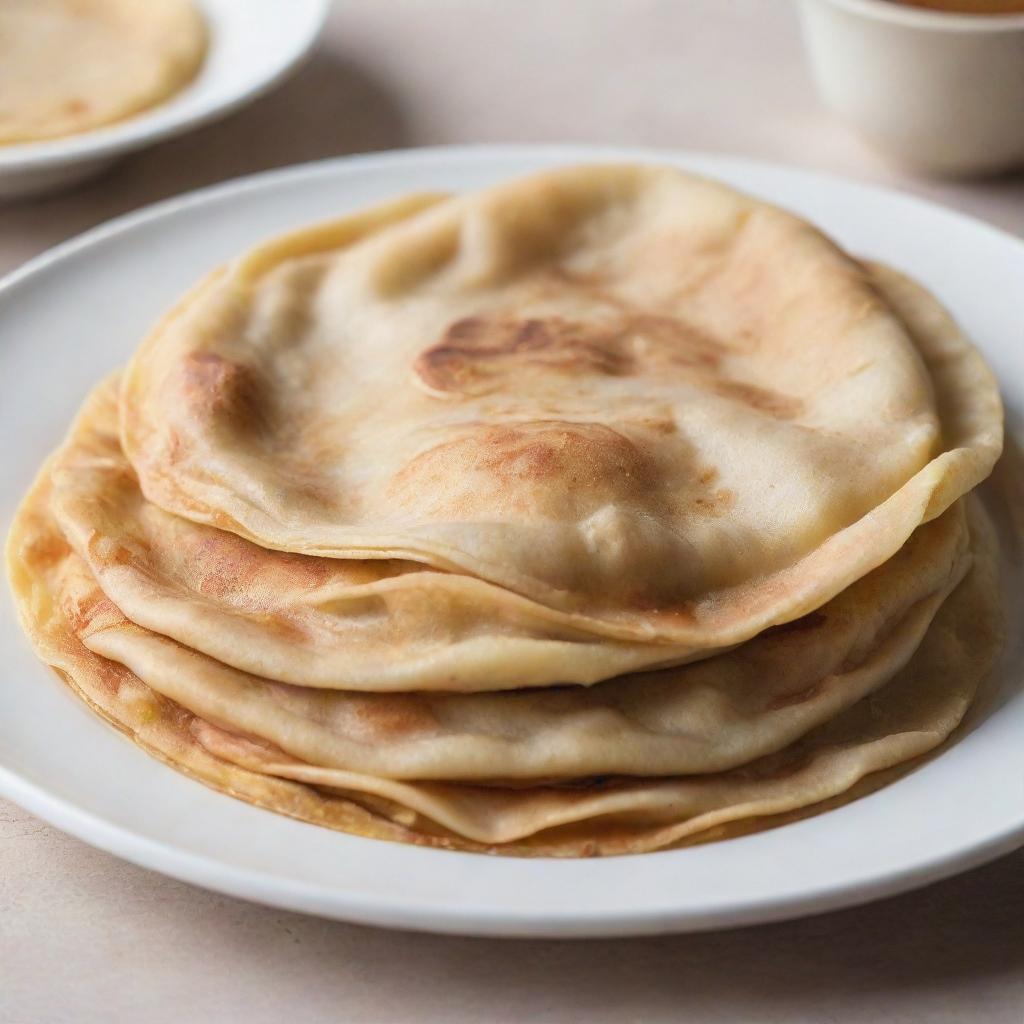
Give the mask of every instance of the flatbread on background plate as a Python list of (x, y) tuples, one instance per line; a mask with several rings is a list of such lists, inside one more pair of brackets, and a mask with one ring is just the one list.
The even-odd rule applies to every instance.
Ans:
[(203, 19), (191, 0), (4, 0), (0, 5), (0, 145), (58, 138), (102, 127), (157, 105), (182, 89), (196, 74), (206, 53), (207, 33)]

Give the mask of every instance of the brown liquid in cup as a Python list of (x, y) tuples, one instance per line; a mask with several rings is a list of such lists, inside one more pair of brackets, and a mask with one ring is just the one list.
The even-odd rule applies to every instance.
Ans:
[(1003, 15), (1024, 13), (1024, 0), (889, 0), (891, 2), (910, 7), (949, 13), (981, 15)]

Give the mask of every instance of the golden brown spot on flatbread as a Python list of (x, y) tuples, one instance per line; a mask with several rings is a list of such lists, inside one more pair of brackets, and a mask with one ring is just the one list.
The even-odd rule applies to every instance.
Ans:
[(481, 438), (479, 465), (497, 480), (504, 482), (559, 479), (572, 487), (599, 487), (610, 479), (641, 487), (649, 477), (649, 468), (642, 453), (630, 440), (613, 429), (602, 424), (535, 421), (530, 424), (488, 428)]
[(371, 697), (359, 698), (354, 701), (357, 722), (368, 739), (391, 740), (435, 731), (438, 723), (427, 702), (413, 693), (397, 695), (375, 695)]
[(38, 573), (52, 568), (68, 556), (71, 550), (64, 538), (52, 530), (44, 530), (36, 533), (28, 545), (24, 557), (25, 563), (32, 566)]
[(597, 463), (607, 461), (607, 451), (620, 448), (624, 460), (614, 459), (620, 466), (630, 461), (629, 442), (610, 429), (602, 430), (607, 436), (594, 437), (587, 430), (554, 423), (538, 432), (513, 428), (496, 428), (484, 439), (485, 449), (481, 462), (483, 466), (502, 475), (507, 474), (520, 479), (546, 479), (565, 469), (572, 471), (574, 467), (585, 472)]
[(242, 593), (255, 593), (259, 592), (258, 581), (270, 572), (277, 574), (281, 585), (310, 590), (320, 586), (331, 576), (330, 564), (313, 556), (282, 552), (269, 552), (244, 539), (228, 533), (206, 533), (194, 547), (195, 585), (202, 594), (215, 598), (223, 598)]
[(227, 360), (213, 352), (191, 352), (182, 362), (185, 395), (191, 406), (207, 419), (217, 418), (223, 423), (256, 428), (266, 424), (267, 409), (256, 373), (251, 366)]
[(628, 363), (613, 347), (613, 336), (592, 326), (572, 322), (559, 317), (519, 319), (511, 317), (476, 317), (461, 318), (448, 327), (439, 343), (421, 353), (414, 365), (414, 371), (421, 381), (434, 391), (474, 394), (487, 390), (487, 385), (526, 368), (540, 366), (563, 373), (619, 375), (628, 371)]
[(296, 617), (285, 617), (276, 613), (273, 617), (267, 616), (264, 623), (265, 628), (271, 633), (293, 644), (302, 644), (310, 642), (310, 631), (302, 626)]
[(798, 398), (751, 384), (727, 379), (715, 379), (710, 382), (711, 389), (717, 394), (725, 398), (739, 402), (777, 419), (788, 420), (796, 418), (803, 414), (805, 407), (804, 402)]
[(127, 685), (131, 685), (132, 675), (129, 670), (117, 663), (104, 658), (94, 656), (96, 660), (90, 659), (101, 684), (110, 694), (119, 694), (122, 688)]
[(647, 342), (650, 347), (634, 352), (635, 362), (645, 364), (650, 369), (663, 365), (682, 367), (696, 367), (708, 370), (717, 369), (721, 362), (723, 345), (705, 331), (674, 317), (642, 313), (627, 316), (622, 329), (624, 334), (633, 336), (643, 342)]
[(65, 110), (70, 116), (79, 116), (89, 112), (90, 106), (86, 101), (76, 98), (68, 101), (65, 105)]
[(714, 371), (720, 365), (722, 345), (705, 332), (674, 317), (622, 310), (597, 322), (577, 321), (558, 316), (522, 318), (511, 315), (470, 316), (453, 322), (445, 331), (439, 342), (421, 353), (412, 367), (420, 382), (434, 392), (475, 396), (507, 385), (523, 374), (541, 370), (576, 377), (592, 375), (608, 377), (639, 376), (691, 370)]
[[(333, 566), (331, 561), (312, 556), (288, 552), (275, 552), (273, 556), (273, 569), (285, 575), (290, 584), (300, 589), (314, 589), (321, 586), (333, 576)], [(254, 562), (258, 572), (261, 548), (257, 545), (251, 545), (249, 549), (254, 551)]]
[(135, 551), (123, 544), (116, 544), (104, 553), (103, 561), (111, 565), (123, 566), (132, 564), (139, 558), (140, 554), (144, 554), (148, 546), (139, 541), (142, 551)]
[(108, 625), (124, 622), (124, 617), (118, 608), (101, 591), (95, 590), (83, 597), (65, 596), (61, 605), (73, 632), (78, 636), (88, 633), (99, 619)]
[(393, 482), (400, 484), (416, 478), (422, 481), (425, 474), (439, 481), (455, 478), (459, 468), (481, 470), (501, 481), (559, 479), (573, 484), (602, 482), (611, 474), (621, 474), (638, 479), (646, 475), (647, 469), (643, 456), (630, 439), (603, 424), (537, 420), (528, 423), (505, 425), (478, 424), (466, 434), (428, 449), (399, 471)]
[[(591, 495), (607, 496), (609, 484), (619, 495), (651, 490), (653, 475), (645, 455), (626, 437), (606, 425), (593, 423), (540, 420), (508, 425), (472, 424), (465, 434), (420, 453), (393, 477), (388, 493), (401, 500), (405, 497), (422, 505), (423, 495), (432, 496), (435, 507), (467, 514), (474, 509), (491, 508), (516, 502), (552, 502), (563, 508), (567, 500), (584, 506)], [(542, 488), (521, 487), (530, 482), (550, 485)], [(457, 480), (461, 486), (453, 489), (452, 482)]]
[(255, 558), (245, 559), (238, 556), (245, 548), (227, 533), (223, 538), (205, 534), (195, 547), (193, 562), (195, 568), (194, 583), (198, 591), (204, 595), (217, 599), (229, 596), (248, 586), (258, 569)]

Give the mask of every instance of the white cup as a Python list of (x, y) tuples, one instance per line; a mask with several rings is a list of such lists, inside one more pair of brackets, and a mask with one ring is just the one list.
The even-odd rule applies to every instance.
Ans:
[(967, 15), (943, 13), (905, 6), (886, 0), (799, 0), (803, 33), (816, 83), (825, 102), (873, 145), (911, 167), (944, 174), (991, 173), (1024, 164), (1024, 15)]

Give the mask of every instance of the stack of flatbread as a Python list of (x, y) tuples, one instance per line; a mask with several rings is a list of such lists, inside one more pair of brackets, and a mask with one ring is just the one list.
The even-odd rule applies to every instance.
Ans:
[(803, 220), (762, 202), (666, 167), (594, 166), (556, 170), (465, 196), (417, 195), (272, 240), (204, 279), (154, 327), (123, 372), (100, 383), (25, 501), (9, 539), (9, 568), (26, 630), (37, 650), (94, 709), (164, 761), (229, 794), (293, 816), (360, 835), (452, 848), (561, 856), (644, 851), (760, 827), (846, 799), (944, 743), (962, 719), (1001, 642), (995, 539), (975, 487), (989, 474), (1002, 446), (1002, 412), (994, 376), (934, 297), (897, 271), (857, 262)]

